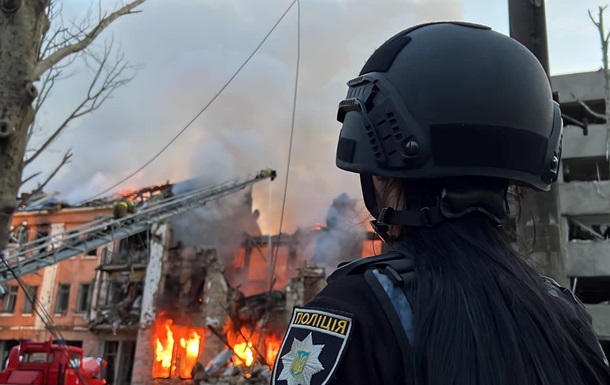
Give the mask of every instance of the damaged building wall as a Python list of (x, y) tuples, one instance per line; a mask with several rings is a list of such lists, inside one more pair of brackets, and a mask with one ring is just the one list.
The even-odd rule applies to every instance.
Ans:
[(146, 275), (144, 287), (144, 292), (142, 298), (142, 310), (140, 320), (140, 328), (146, 328), (155, 318), (155, 302), (163, 271), (163, 261), (166, 257), (166, 253), (169, 243), (169, 227), (167, 222), (163, 222), (153, 225), (150, 247), (150, 254), (146, 269)]
[(590, 309), (594, 327), (600, 338), (607, 354), (610, 354), (610, 332), (607, 327), (610, 323), (610, 264), (606, 258), (610, 251), (610, 163), (607, 158), (607, 144), (608, 132), (603, 122), (591, 117), (583, 107), (582, 102), (603, 112), (605, 108), (604, 91), (597, 80), (603, 75), (598, 71), (592, 72), (554, 76), (552, 82), (554, 90), (559, 92), (563, 113), (579, 121), (588, 121), (588, 135), (583, 135), (582, 128), (571, 125), (564, 126), (564, 149), (559, 179), (560, 207), (562, 218), (562, 228), (566, 241), (566, 262), (565, 271), (576, 294)]
[(206, 331), (206, 341), (205, 348), (198, 362), (205, 365), (217, 355), (219, 351), (224, 350), (226, 346), (209, 328), (213, 328), (216, 330), (222, 330), (226, 322), (228, 316), (227, 312), (229, 299), (229, 287), (224, 274), (225, 270), (223, 265), (218, 256), (210, 257), (207, 265), (205, 282), (203, 294), (203, 313), (205, 317)]
[(286, 314), (288, 322), (292, 315), (292, 309), (297, 306), (303, 306), (319, 293), (326, 285), (326, 275), (324, 267), (320, 267), (311, 262), (305, 262), (303, 266), (299, 269), (298, 276), (292, 279), (286, 289), (286, 306), (287, 310)]
[(170, 240), (170, 230), (167, 222), (162, 222), (153, 225), (151, 232), (149, 260), (146, 269), (141, 305), (141, 310), (134, 355), (133, 370), (131, 378), (131, 384), (136, 385), (150, 384), (151, 374), (151, 364), (154, 359), (154, 347), (152, 341), (152, 325), (157, 314), (156, 305), (157, 298), (162, 281), (163, 269), (163, 263), (168, 257), (168, 248)]

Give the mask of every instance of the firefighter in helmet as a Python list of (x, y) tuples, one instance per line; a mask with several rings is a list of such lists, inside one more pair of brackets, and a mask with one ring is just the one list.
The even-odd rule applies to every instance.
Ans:
[(276, 171), (271, 168), (267, 168), (262, 170), (258, 173), (258, 177), (261, 178), (270, 178), (272, 182), (276, 178), (277, 174)]
[(359, 175), (365, 204), (373, 219), (372, 224), (391, 252), (346, 263), (333, 272), (321, 293), (304, 306), (295, 309), (272, 373), (272, 385), (413, 384), (419, 385), (530, 384), (610, 385), (610, 371), (585, 307), (573, 294), (552, 279), (539, 276), (512, 247), (503, 226), (512, 220), (507, 198), (513, 185), (547, 192), (557, 178), (561, 153), (562, 123), (560, 107), (554, 102), (548, 78), (537, 58), (522, 44), (485, 26), (459, 22), (438, 22), (414, 26), (395, 35), (373, 52), (358, 76), (348, 82), (347, 98), (339, 104), (338, 119), (342, 124), (336, 155), (336, 166)]
[(136, 213), (135, 212), (135, 205), (133, 201), (129, 200), (121, 200), (117, 202), (116, 202), (113, 209), (114, 218), (117, 219), (122, 218), (130, 214)]

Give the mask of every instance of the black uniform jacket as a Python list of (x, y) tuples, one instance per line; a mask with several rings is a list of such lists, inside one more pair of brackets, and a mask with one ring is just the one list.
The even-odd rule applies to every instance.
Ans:
[[(362, 274), (345, 275), (331, 282), (311, 301), (304, 307), (295, 309), (273, 370), (271, 385), (354, 385), (399, 384), (404, 383), (403, 357), (395, 335), (382, 307)], [(572, 302), (570, 296), (552, 280), (545, 282), (550, 293), (557, 291), (557, 297)], [(592, 347), (604, 356), (591, 327), (590, 338)], [(579, 318), (586, 317), (586, 324), (590, 325), (590, 316), (584, 312)]]
[(292, 345), (281, 348), (274, 370), (272, 384), (283, 385), (330, 385), (347, 384), (351, 385), (400, 384), (403, 377), (401, 352), (389, 322), (384, 316), (384, 311), (365, 280), (362, 274), (346, 276), (330, 283), (303, 309), (294, 310), (291, 324), (283, 343)]

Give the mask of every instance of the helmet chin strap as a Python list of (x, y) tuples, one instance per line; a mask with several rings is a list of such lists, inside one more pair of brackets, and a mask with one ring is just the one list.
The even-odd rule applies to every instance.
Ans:
[(509, 211), (507, 199), (508, 183), (489, 183), (473, 185), (462, 184), (449, 187), (443, 189), (435, 206), (406, 210), (396, 210), (390, 206), (379, 209), (372, 175), (361, 174), (361, 183), (365, 205), (375, 219), (371, 223), (375, 231), (386, 241), (391, 238), (388, 232), (390, 225), (413, 227), (432, 227), (442, 222), (463, 217), (472, 213), (482, 213), (494, 222), (499, 224), (508, 217)]

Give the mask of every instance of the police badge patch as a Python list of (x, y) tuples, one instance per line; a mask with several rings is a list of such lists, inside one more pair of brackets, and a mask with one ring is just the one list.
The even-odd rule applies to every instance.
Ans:
[(352, 329), (352, 320), (349, 316), (313, 309), (295, 308), (290, 324), (279, 352), (273, 372), (271, 385), (323, 385), (327, 383), (336, 370), (346, 348)]

